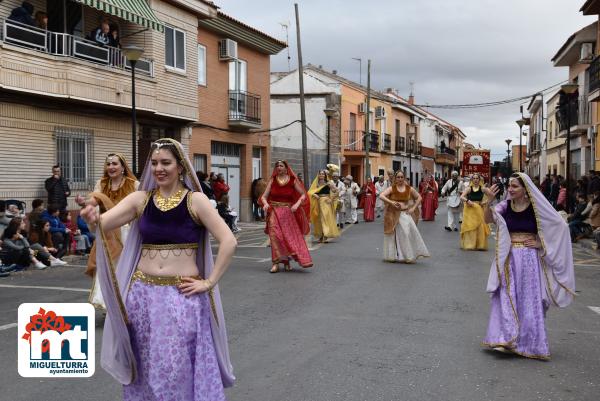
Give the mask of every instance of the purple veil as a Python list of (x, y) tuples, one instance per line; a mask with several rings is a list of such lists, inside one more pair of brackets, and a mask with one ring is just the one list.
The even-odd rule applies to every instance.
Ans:
[[(542, 269), (540, 273), (543, 286), (543, 299), (549, 304), (553, 304), (560, 307), (564, 307), (570, 304), (575, 294), (575, 280), (571, 241), (568, 226), (563, 219), (526, 174), (518, 173), (525, 184), (527, 194), (533, 206), (538, 229), (538, 235), (542, 244), (542, 250), (540, 256)], [(495, 257), (490, 270), (486, 291), (492, 293), (500, 286), (500, 274), (508, 260), (511, 248), (511, 238), (505, 221), (500, 213), (507, 207), (507, 201), (502, 201), (493, 210), (494, 219), (497, 225), (496, 248)]]
[[(114, 267), (105, 244), (105, 237), (100, 227), (98, 227), (97, 238), (101, 239), (97, 244), (97, 272), (106, 305), (107, 312), (102, 341), (101, 366), (118, 381), (124, 385), (132, 383), (136, 376), (136, 364), (129, 334), (127, 312), (124, 305), (128, 292), (131, 278), (138, 264), (141, 250), (141, 240), (137, 219), (132, 221), (129, 233), (117, 266)], [(225, 323), (218, 285), (213, 288), (211, 296), (211, 329), (222, 380), (224, 387), (231, 387), (235, 380), (229, 354)], [(196, 263), (199, 268), (199, 276), (207, 278), (213, 270), (213, 259), (208, 233), (205, 229), (199, 244)], [(184, 165), (184, 181), (186, 186), (193, 191), (201, 191), (201, 187), (189, 159), (186, 155), (181, 144), (174, 140), (165, 138), (160, 141), (169, 141), (174, 144)], [(139, 191), (151, 191), (157, 187), (151, 168), (151, 160), (149, 156), (142, 176)]]

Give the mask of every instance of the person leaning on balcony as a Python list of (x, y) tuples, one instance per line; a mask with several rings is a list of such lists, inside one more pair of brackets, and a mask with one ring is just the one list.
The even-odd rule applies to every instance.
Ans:
[(91, 34), (91, 39), (95, 42), (100, 45), (106, 46), (110, 45), (111, 41), (110, 37), (110, 25), (108, 19), (102, 19), (100, 26), (95, 29)]
[(48, 29), (48, 17), (46, 13), (41, 11), (37, 11), (35, 14), (35, 23), (37, 27), (41, 29), (46, 30)]
[(32, 16), (33, 15), (34, 7), (31, 3), (25, 1), (18, 7), (14, 8), (8, 18), (8, 20), (14, 21), (20, 23), (32, 26), (36, 25), (34, 20)]
[(67, 182), (61, 175), (61, 169), (59, 165), (52, 166), (52, 176), (45, 180), (45, 188), (48, 193), (48, 205), (54, 204), (58, 206), (59, 210), (66, 210), (67, 206), (67, 198), (71, 193), (69, 186)]
[(121, 39), (118, 25), (114, 24), (110, 24), (109, 45), (112, 47), (116, 48), (120, 48), (121, 44), (120, 39)]

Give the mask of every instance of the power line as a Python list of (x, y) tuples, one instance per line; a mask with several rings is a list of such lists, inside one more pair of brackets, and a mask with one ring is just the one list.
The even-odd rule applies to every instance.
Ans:
[(568, 81), (569, 80), (565, 80), (555, 84), (529, 95), (513, 98), (495, 101), (478, 103), (466, 104), (458, 104), (436, 105), (421, 104), (415, 106), (423, 108), (452, 109), (460, 109), (479, 108), (490, 107), (513, 103), (529, 99), (538, 94), (542, 94)]

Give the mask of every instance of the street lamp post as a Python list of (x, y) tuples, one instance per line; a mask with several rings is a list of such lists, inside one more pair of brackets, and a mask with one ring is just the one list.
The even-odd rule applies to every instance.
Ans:
[(512, 141), (511, 139), (506, 139), (505, 141), (507, 145), (507, 161), (506, 165), (507, 169), (507, 176), (510, 176), (511, 172), (510, 164), (510, 145)]
[(570, 143), (571, 135), (570, 131), (571, 121), (571, 106), (572, 96), (578, 89), (578, 84), (569, 83), (567, 84), (561, 85), (561, 90), (565, 93), (567, 100), (567, 126), (566, 149), (566, 185), (567, 199), (566, 197), (567, 212), (570, 213), (571, 209), (571, 166)]
[(327, 154), (327, 164), (331, 163), (330, 162), (330, 122), (331, 118), (337, 118), (338, 114), (337, 110), (333, 108), (327, 108), (323, 110), (326, 115), (327, 119), (327, 134), (326, 138)]
[(515, 122), (519, 125), (520, 130), (519, 139), (519, 172), (523, 172), (522, 165), (522, 133), (523, 135), (522, 126), (526, 124), (526, 120), (523, 118), (520, 119)]
[(135, 67), (137, 62), (143, 53), (144, 49), (131, 45), (122, 48), (122, 52), (130, 63), (132, 75), (132, 102), (131, 100), (132, 108), (132, 167), (134, 175), (138, 176), (137, 163), (137, 159), (136, 155), (137, 151), (137, 132), (136, 109), (135, 99), (136, 95), (135, 88)]

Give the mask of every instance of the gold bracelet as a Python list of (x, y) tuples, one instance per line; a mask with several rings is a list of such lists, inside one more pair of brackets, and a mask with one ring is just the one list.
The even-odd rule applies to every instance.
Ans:
[(204, 281), (208, 282), (209, 285), (208, 286), (209, 290), (212, 290), (214, 288), (214, 284), (210, 279), (206, 278)]

